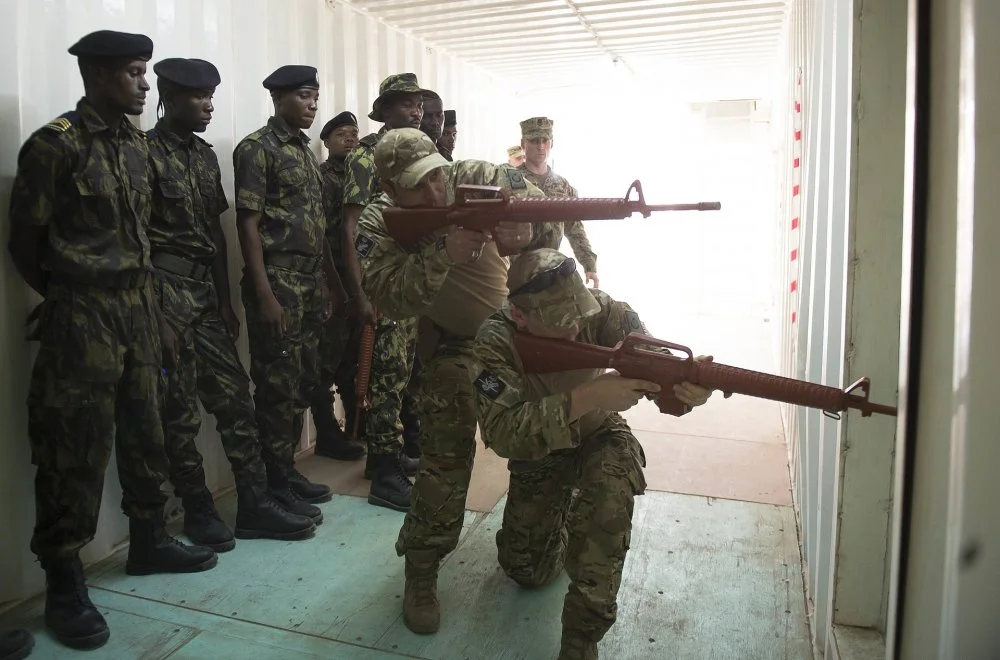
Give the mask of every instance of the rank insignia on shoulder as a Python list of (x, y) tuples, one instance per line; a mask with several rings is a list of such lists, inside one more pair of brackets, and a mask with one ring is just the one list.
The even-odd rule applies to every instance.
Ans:
[(356, 249), (358, 254), (362, 257), (367, 257), (375, 245), (375, 241), (370, 237), (363, 234), (359, 234), (356, 240)]
[(521, 172), (511, 168), (506, 170), (507, 175), (512, 189), (517, 190), (527, 189), (527, 185)]
[(76, 117), (76, 113), (67, 113), (51, 121), (44, 128), (58, 132), (64, 132), (72, 126)]
[(492, 373), (484, 370), (479, 375), (475, 380), (474, 384), (478, 390), (491, 399), (495, 399), (505, 391), (506, 385), (499, 377)]

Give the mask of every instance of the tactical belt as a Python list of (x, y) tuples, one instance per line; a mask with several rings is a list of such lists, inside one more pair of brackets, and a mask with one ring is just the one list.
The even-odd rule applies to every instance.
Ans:
[(146, 283), (150, 275), (149, 271), (124, 271), (122, 272), (113, 272), (78, 274), (69, 274), (58, 272), (52, 272), (48, 278), (48, 282), (67, 286), (82, 285), (121, 290), (142, 288)]
[(323, 259), (319, 256), (307, 256), (290, 253), (266, 253), (262, 256), (266, 265), (309, 274), (315, 273), (319, 268)]
[(168, 253), (154, 253), (151, 258), (153, 266), (158, 269), (171, 273), (178, 276), (200, 281), (207, 280), (211, 273), (212, 269), (211, 265), (197, 263)]

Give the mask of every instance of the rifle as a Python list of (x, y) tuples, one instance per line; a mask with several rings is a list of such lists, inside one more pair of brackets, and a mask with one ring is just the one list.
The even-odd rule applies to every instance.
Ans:
[[(667, 211), (705, 211), (721, 209), (721, 202), (649, 205), (645, 202), (640, 181), (634, 180), (624, 198), (511, 197), (509, 191), (500, 187), (464, 184), (456, 186), (456, 200), (451, 206), (434, 207), (422, 206), (405, 208), (393, 207), (383, 209), (382, 215), (388, 233), (400, 246), (408, 247), (439, 229), (453, 225), (471, 230), (490, 232), (502, 221), (532, 224), (613, 219), (624, 219), (637, 212), (648, 218), (652, 212)], [(502, 257), (511, 253), (498, 243), (497, 247)], [(628, 199), (634, 189), (638, 195), (636, 200)]]
[(352, 440), (357, 440), (360, 421), (363, 414), (371, 409), (371, 403), (368, 395), (375, 339), (376, 323), (366, 323), (363, 327), (359, 343), (358, 362), (358, 368), (355, 380), (355, 391), (356, 403), (353, 427), (351, 433)]
[[(876, 413), (895, 416), (897, 408), (869, 402), (870, 380), (864, 376), (844, 390), (712, 362), (696, 362), (690, 348), (638, 333), (631, 333), (613, 348), (577, 342), (539, 337), (523, 332), (516, 332), (515, 345), (526, 373), (550, 373), (586, 369), (608, 368), (617, 370), (623, 377), (647, 380), (660, 384), (657, 405), (662, 413), (677, 416), (690, 412), (691, 408), (676, 398), (672, 386), (686, 381), (706, 388), (721, 390), (726, 399), (735, 393), (791, 404), (821, 409), (827, 416), (839, 419), (838, 413), (852, 408), (860, 411), (864, 418)], [(650, 349), (664, 348), (681, 352), (685, 357)]]

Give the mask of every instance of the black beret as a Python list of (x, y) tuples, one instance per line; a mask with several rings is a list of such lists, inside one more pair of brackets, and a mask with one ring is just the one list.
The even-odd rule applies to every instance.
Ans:
[(455, 110), (444, 110), (444, 126), (457, 126), (456, 112)]
[(147, 35), (120, 32), (108, 30), (100, 30), (86, 35), (68, 49), (69, 54), (82, 58), (134, 58), (148, 60), (152, 58), (153, 46), (152, 40)]
[(333, 118), (326, 123), (323, 128), (320, 135), (321, 140), (325, 140), (329, 134), (340, 126), (348, 125), (359, 126), (355, 115), (348, 111), (344, 111)]
[(221, 81), (221, 77), (217, 68), (211, 63), (202, 59), (172, 58), (167, 58), (156, 63), (153, 68), (156, 75), (160, 78), (184, 87), (196, 89), (209, 89), (217, 87)]
[(426, 90), (426, 89), (421, 92), (423, 98), (426, 99), (441, 100), (441, 97), (435, 92), (431, 90)]
[(276, 70), (263, 81), (263, 87), (271, 91), (280, 89), (319, 88), (318, 73), (316, 68), (304, 65), (285, 65)]

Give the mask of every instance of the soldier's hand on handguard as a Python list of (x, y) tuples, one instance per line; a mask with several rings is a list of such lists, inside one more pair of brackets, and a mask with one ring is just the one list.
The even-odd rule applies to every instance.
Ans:
[(499, 243), (513, 252), (519, 251), (529, 245), (533, 237), (533, 227), (531, 223), (500, 222), (493, 232), (493, 238)]
[(464, 263), (478, 260), (481, 256), (485, 245), (490, 238), (488, 234), (478, 231), (468, 230), (461, 228), (456, 228), (447, 234), (445, 241), (445, 248), (449, 257), (456, 263)]
[(586, 384), (586, 396), (598, 409), (619, 412), (625, 411), (636, 405), (645, 394), (659, 392), (661, 388), (657, 383), (640, 379), (624, 378), (620, 374), (612, 372), (605, 374)]
[(272, 337), (280, 337), (284, 335), (286, 329), (284, 316), (282, 307), (274, 295), (262, 297), (259, 302), (259, 311), (262, 319)]
[[(686, 381), (673, 386), (673, 391), (677, 399), (690, 406), (695, 407), (705, 404), (711, 396), (714, 390), (708, 389)], [(713, 356), (699, 356), (695, 358), (695, 362), (709, 362), (713, 361)]]

